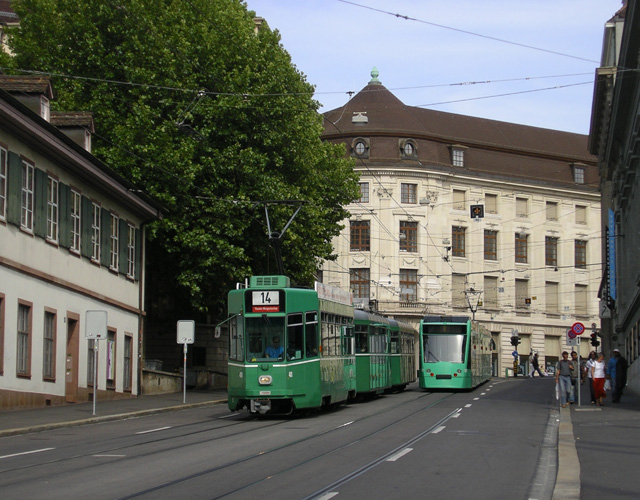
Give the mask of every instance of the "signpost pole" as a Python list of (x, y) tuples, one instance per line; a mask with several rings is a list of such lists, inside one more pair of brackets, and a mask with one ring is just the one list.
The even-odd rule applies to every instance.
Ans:
[(94, 340), (94, 344), (93, 348), (94, 354), (94, 360), (93, 395), (93, 416), (97, 415), (96, 414), (97, 386), (97, 377), (98, 375), (97, 370), (98, 348), (98, 344), (97, 340)]
[(186, 403), (186, 380), (187, 352), (187, 345), (186, 341), (183, 345), (183, 404)]
[(581, 389), (582, 377), (581, 356), (581, 352), (580, 348), (581, 342), (581, 337), (578, 337), (577, 341), (578, 351), (578, 378), (576, 381), (576, 390), (578, 393), (578, 407), (582, 406), (581, 405)]
[(93, 415), (96, 415), (97, 392), (98, 380), (98, 350), (99, 340), (107, 338), (108, 312), (104, 310), (87, 310), (85, 316), (85, 339), (94, 341), (94, 369), (93, 392)]
[(187, 365), (187, 344), (193, 344), (195, 339), (195, 322), (192, 320), (179, 320), (177, 323), (177, 343), (183, 343), (183, 404), (186, 403), (186, 383), (187, 371), (186, 373)]

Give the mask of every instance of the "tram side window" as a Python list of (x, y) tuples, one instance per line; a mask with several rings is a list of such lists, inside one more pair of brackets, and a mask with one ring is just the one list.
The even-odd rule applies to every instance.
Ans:
[(339, 328), (336, 322), (336, 318), (334, 314), (322, 313), (322, 348), (323, 356), (334, 356), (338, 354), (339, 344)]
[(395, 354), (401, 353), (402, 352), (399, 335), (395, 333), (391, 335), (391, 340), (390, 353)]
[(229, 323), (230, 346), (229, 349), (229, 358), (233, 360), (240, 361), (244, 360), (244, 346), (243, 323), (243, 318), (240, 316), (235, 316)]
[(303, 317), (302, 313), (290, 314), (287, 321), (287, 347), (286, 349), (287, 359), (293, 360), (302, 358), (304, 339), (304, 332)]
[(356, 325), (355, 329), (356, 339), (356, 347), (357, 353), (369, 353), (368, 342), (368, 336), (367, 327), (360, 325)]
[(316, 311), (312, 312), (307, 312), (305, 320), (305, 335), (306, 357), (314, 357), (318, 355), (318, 345), (319, 347), (318, 338), (318, 316)]
[(347, 325), (343, 325), (343, 335), (342, 339), (343, 343), (343, 355), (354, 355), (354, 334), (353, 327)]

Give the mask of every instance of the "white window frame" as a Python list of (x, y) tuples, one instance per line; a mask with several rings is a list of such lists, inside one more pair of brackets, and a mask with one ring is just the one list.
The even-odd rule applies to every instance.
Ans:
[(48, 175), (47, 219), (47, 240), (58, 243), (59, 213), (59, 181)]
[(119, 217), (114, 214), (111, 214), (110, 243), (110, 269), (118, 271), (119, 251)]
[(81, 194), (72, 188), (71, 193), (71, 251), (79, 254), (81, 251), (81, 215), (82, 205)]
[(8, 153), (6, 149), (0, 147), (0, 220), (6, 220), (6, 210), (7, 188), (7, 177)]
[(91, 259), (95, 261), (100, 262), (101, 239), (101, 206), (95, 203), (92, 203), (92, 226), (91, 230), (92, 240), (92, 250)]
[(127, 276), (131, 278), (135, 277), (135, 228), (132, 224), (128, 224), (128, 232), (127, 255)]
[(464, 167), (464, 162), (465, 150), (462, 148), (452, 147), (451, 149), (452, 161), (452, 165), (456, 167)]
[(33, 233), (34, 192), (35, 172), (35, 166), (31, 163), (23, 159), (22, 164), (22, 178), (21, 201), (21, 228)]

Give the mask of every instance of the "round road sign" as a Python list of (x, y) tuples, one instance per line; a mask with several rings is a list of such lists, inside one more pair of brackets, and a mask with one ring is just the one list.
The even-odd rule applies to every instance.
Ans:
[(577, 322), (573, 324), (571, 329), (573, 333), (577, 335), (581, 335), (583, 334), (585, 330), (585, 326), (581, 322)]

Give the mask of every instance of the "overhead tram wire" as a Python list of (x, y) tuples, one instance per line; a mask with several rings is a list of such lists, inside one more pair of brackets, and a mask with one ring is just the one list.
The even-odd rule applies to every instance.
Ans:
[(388, 15), (398, 18), (452, 31), (503, 43), (537, 51), (574, 59), (581, 60), (587, 62), (599, 64), (601, 62), (595, 60), (551, 50), (533, 46), (521, 43), (486, 35), (444, 25), (388, 11), (364, 5), (348, 0), (336, 0), (342, 3)]

